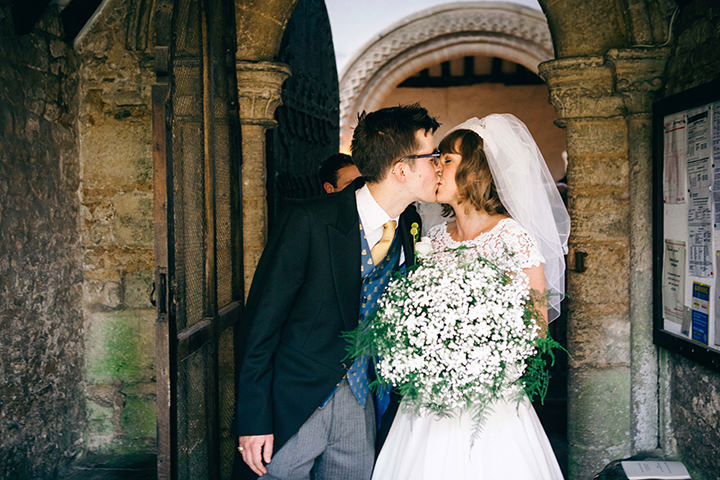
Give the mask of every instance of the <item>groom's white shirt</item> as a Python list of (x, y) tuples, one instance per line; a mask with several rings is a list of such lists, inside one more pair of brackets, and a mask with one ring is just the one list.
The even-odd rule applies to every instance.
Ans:
[[(357, 208), (359, 216), (368, 244), (371, 248), (382, 238), (383, 224), (393, 219), (396, 223), (396, 235), (399, 222), (399, 217), (391, 218), (377, 202), (372, 195), (367, 184), (355, 191)], [(403, 264), (405, 258), (403, 250), (401, 250), (399, 265)]]

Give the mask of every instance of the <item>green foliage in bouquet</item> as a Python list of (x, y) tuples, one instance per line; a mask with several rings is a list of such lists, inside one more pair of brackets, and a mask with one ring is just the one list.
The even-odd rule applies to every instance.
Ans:
[[(471, 284), (472, 292), (465, 306), (475, 306), (498, 288), (517, 291), (517, 285), (509, 285), (516, 280), (510, 268), (496, 264), (482, 257), (476, 257), (469, 261), (457, 258), (448, 268), (435, 264), (432, 258), (394, 275), (383, 297), (380, 308), (354, 330), (344, 333), (343, 337), (348, 343), (348, 360), (365, 356), (373, 359), (379, 356), (406, 358), (410, 356), (424, 357), (423, 348), (413, 335), (422, 336), (427, 333), (427, 329), (438, 325), (428, 325), (426, 319), (433, 319), (432, 302), (426, 297), (417, 302), (419, 292), (434, 292), (446, 288), (448, 278), (461, 283), (482, 277), (489, 283)], [(479, 372), (484, 376), (481, 382), (455, 382), (453, 378), (441, 378), (446, 372), (438, 373), (427, 386), (428, 375), (425, 368), (406, 369), (402, 375), (403, 380), (394, 386), (406, 404), (441, 415), (448, 414), (457, 406), (477, 408), (479, 419), (486, 405), (500, 396), (509, 386), (507, 363), (495, 364), (493, 373)], [(554, 363), (557, 350), (566, 350), (543, 331), (538, 335), (529, 335), (530, 331), (537, 328), (535, 319), (540, 318), (536, 305), (545, 303), (524, 294), (524, 304), (519, 302), (517, 295), (512, 300), (522, 309), (522, 323), (516, 323), (515, 331), (527, 328), (529, 333), (521, 335), (527, 347), (515, 347), (534, 353), (525, 358), (523, 375), (511, 383), (519, 387), (518, 394), (525, 392), (531, 401), (538, 397), (543, 401), (549, 385), (549, 365)], [(391, 386), (381, 369), (369, 386), (376, 390)], [(451, 344), (461, 337), (452, 337), (434, 343), (432, 348), (451, 351), (459, 346)], [(416, 326), (409, 327), (404, 323), (410, 315), (423, 319), (425, 330)], [(459, 311), (453, 301), (445, 301), (446, 311)], [(453, 250), (458, 257), (463, 257), (465, 246)], [(486, 348), (493, 342), (488, 342), (476, 348)], [(458, 329), (456, 321), (450, 328)], [(439, 334), (428, 338), (443, 338)], [(447, 389), (453, 389), (452, 395), (448, 395)]]

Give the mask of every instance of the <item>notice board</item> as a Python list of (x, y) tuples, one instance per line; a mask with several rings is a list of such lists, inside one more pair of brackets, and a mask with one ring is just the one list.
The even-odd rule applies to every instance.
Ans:
[(653, 109), (653, 184), (654, 332), (654, 343), (678, 352), (702, 363), (720, 370), (720, 78), (712, 83), (657, 101)]

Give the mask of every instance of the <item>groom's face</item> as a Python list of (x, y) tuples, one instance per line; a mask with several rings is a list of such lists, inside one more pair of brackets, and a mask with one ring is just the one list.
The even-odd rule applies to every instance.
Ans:
[[(414, 159), (414, 164), (410, 165), (408, 176), (408, 186), (416, 199), (425, 202), (434, 202), (439, 179), (440, 169), (439, 163), (437, 157), (423, 157)], [(431, 132), (423, 130), (416, 130), (415, 135), (417, 148), (414, 154), (419, 155), (429, 154), (434, 152), (435, 146)]]

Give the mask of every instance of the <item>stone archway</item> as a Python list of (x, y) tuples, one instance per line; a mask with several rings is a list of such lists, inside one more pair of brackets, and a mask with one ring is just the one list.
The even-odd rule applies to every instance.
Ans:
[(431, 8), (413, 15), (390, 27), (369, 43), (349, 63), (340, 80), (340, 145), (349, 145), (357, 113), (364, 111), (371, 111), (378, 108), (381, 101), (397, 84), (422, 69), (455, 57), (479, 55), (500, 57), (522, 65), (531, 71), (537, 73), (539, 63), (553, 58), (553, 48), (549, 30), (544, 16), (541, 12), (515, 4), (499, 2), (474, 2), (450, 4)]

